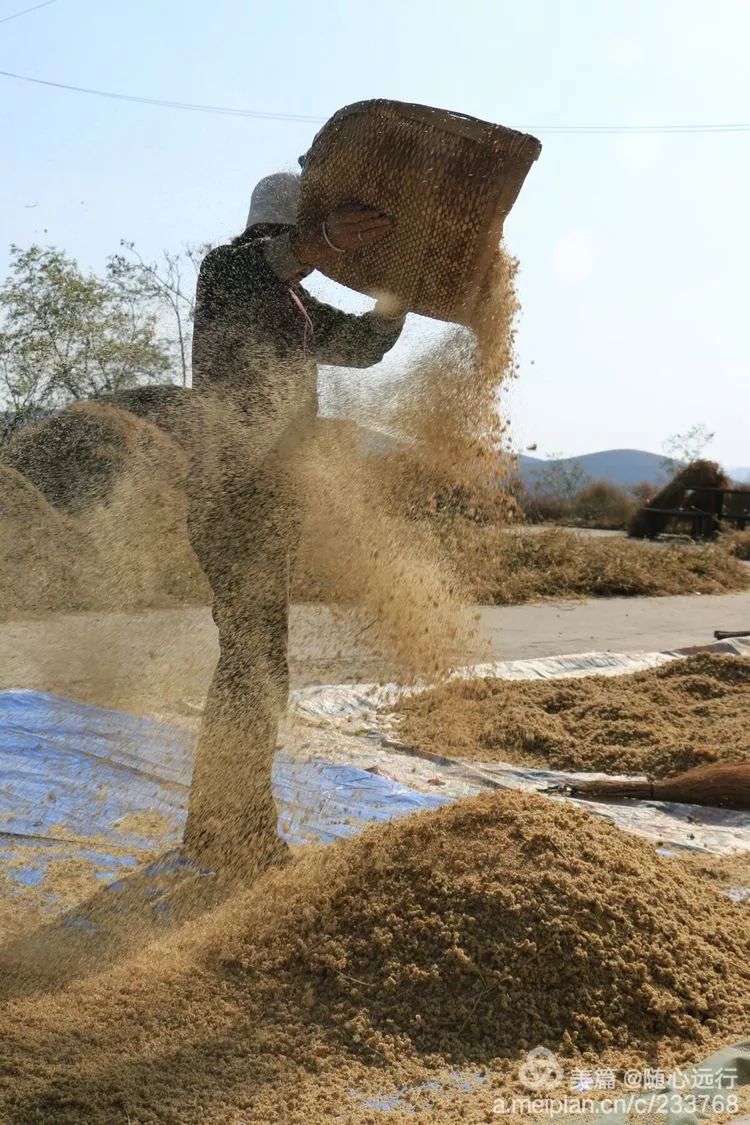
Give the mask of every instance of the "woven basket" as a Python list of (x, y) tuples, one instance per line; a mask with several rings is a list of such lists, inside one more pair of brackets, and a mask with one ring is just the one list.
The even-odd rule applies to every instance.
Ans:
[(472, 308), (501, 238), (503, 224), (541, 147), (537, 138), (449, 111), (385, 100), (356, 103), (337, 112), (317, 135), (304, 162), (298, 218), (301, 229), (316, 230), (333, 209), (355, 201), (377, 208), (394, 218), (394, 229), (376, 244), (332, 258), (323, 271), (332, 279), (368, 295), (392, 294), (411, 311), (442, 320), (468, 324)]

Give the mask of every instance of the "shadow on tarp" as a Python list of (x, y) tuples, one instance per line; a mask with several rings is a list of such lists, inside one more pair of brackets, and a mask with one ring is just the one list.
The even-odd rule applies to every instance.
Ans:
[[(185, 817), (194, 742), (191, 732), (165, 724), (32, 691), (0, 692), (0, 872), (4, 875), (0, 895), (14, 894), (21, 907), (24, 892), (32, 893), (54, 917), (50, 923), (7, 943), (0, 951), (4, 995), (71, 978), (94, 963), (100, 966), (220, 902), (227, 890), (215, 876), (180, 856), (178, 846)], [(444, 797), (427, 795), (355, 766), (329, 764), (319, 759), (302, 762), (280, 751), (273, 762), (273, 787), (279, 809), (279, 830), (289, 844), (328, 843), (348, 836), (371, 824), (444, 804)], [(53, 884), (46, 890), (45, 879), (51, 860), (86, 859), (104, 887), (62, 915)], [(160, 857), (134, 871), (143, 854)]]

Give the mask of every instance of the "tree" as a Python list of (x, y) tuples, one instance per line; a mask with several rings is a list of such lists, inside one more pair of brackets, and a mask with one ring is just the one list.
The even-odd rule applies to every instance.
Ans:
[(142, 382), (165, 377), (170, 368), (169, 350), (157, 332), (157, 318), (145, 302), (136, 280), (108, 269), (105, 279), (83, 274), (76, 262), (60, 250), (32, 245), (27, 251), (11, 245), (10, 273), (0, 288), (0, 403), (6, 407), (5, 436), (28, 416), (63, 407), (71, 401), (120, 390)]
[(547, 459), (543, 467), (534, 470), (534, 490), (537, 495), (552, 499), (561, 503), (568, 503), (578, 494), (583, 487), (591, 483), (591, 478), (582, 464), (577, 461), (566, 459), (559, 453), (547, 454)]
[(631, 495), (608, 481), (598, 480), (583, 487), (573, 499), (573, 516), (585, 526), (608, 529), (620, 529), (625, 527), (635, 511), (635, 501)]
[(186, 386), (190, 378), (190, 358), (194, 304), (195, 283), (202, 258), (211, 246), (207, 244), (198, 245), (185, 244), (181, 252), (163, 251), (161, 261), (146, 262), (132, 241), (121, 240), (120, 244), (125, 253), (111, 256), (108, 263), (111, 275), (136, 286), (160, 322), (165, 318), (174, 366), (179, 375), (182, 386)]
[(695, 424), (683, 433), (677, 433), (672, 435), (663, 442), (664, 455), (662, 462), (664, 470), (670, 477), (675, 475), (680, 469), (701, 458), (708, 445), (713, 441), (715, 434), (704, 424)]

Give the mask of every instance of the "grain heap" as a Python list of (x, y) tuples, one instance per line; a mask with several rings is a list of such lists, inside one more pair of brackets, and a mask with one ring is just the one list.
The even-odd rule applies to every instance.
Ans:
[(506, 761), (552, 769), (634, 774), (660, 778), (710, 762), (750, 762), (750, 659), (704, 653), (669, 663), (657, 669), (622, 676), (524, 682), (488, 678), (454, 681), (401, 701), (399, 737), (407, 743), (450, 756), (483, 761)]
[(89, 546), (71, 519), (53, 509), (42, 494), (32, 483), (11, 467), (0, 464), (0, 616), (10, 612), (23, 613), (56, 609), (62, 604), (75, 608), (85, 603), (85, 596), (82, 588), (79, 559), (86, 556)]
[[(543, 1044), (570, 1061), (586, 1058), (617, 1067), (640, 1060), (652, 1066), (699, 1060), (714, 1047), (746, 1032), (750, 1006), (748, 911), (655, 853), (648, 844), (570, 806), (508, 793), (482, 796), (452, 807), (378, 827), (340, 847), (308, 853), (211, 917), (135, 960), (60, 992), (9, 1001), (1, 1017), (11, 1084), (0, 1088), (0, 1116), (9, 1121), (101, 1122), (122, 1119), (187, 1123), (375, 1121), (351, 1095), (356, 1088), (382, 1090), (444, 1074), (447, 1066), (486, 1067), (506, 1087), (526, 1049)], [(486, 1094), (473, 1116), (464, 1093), (440, 1120), (485, 1121), (491, 1100)]]

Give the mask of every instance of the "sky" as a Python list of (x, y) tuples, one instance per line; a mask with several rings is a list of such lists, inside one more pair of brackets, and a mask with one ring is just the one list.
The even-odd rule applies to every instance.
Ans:
[[(540, 455), (629, 447), (660, 451), (665, 439), (700, 422), (716, 433), (710, 452), (729, 466), (750, 465), (750, 336), (748, 329), (750, 127), (746, 131), (564, 134), (546, 131), (557, 125), (649, 126), (750, 124), (750, 84), (747, 77), (750, 7), (746, 0), (426, 0), (241, 2), (237, 0), (58, 0), (0, 25), (0, 69), (54, 82), (154, 98), (324, 119), (345, 104), (371, 97), (387, 97), (447, 108), (536, 133), (544, 147), (505, 226), (506, 245), (520, 260), (519, 378), (506, 403), (518, 447), (537, 444)], [(132, 239), (147, 257), (188, 242), (224, 241), (242, 229), (253, 184), (270, 171), (294, 167), (320, 125), (314, 121), (272, 120), (184, 111), (90, 96), (0, 77), (0, 134), (4, 168), (0, 183), (0, 273), (5, 273), (9, 243), (61, 246), (87, 269), (100, 269), (121, 238)], [(412, 316), (401, 340), (382, 369), (392, 376), (436, 332), (436, 324)], [(311, 287), (348, 309), (368, 308), (370, 302), (318, 278)], [(0, 0), (0, 21), (35, 1)]]

